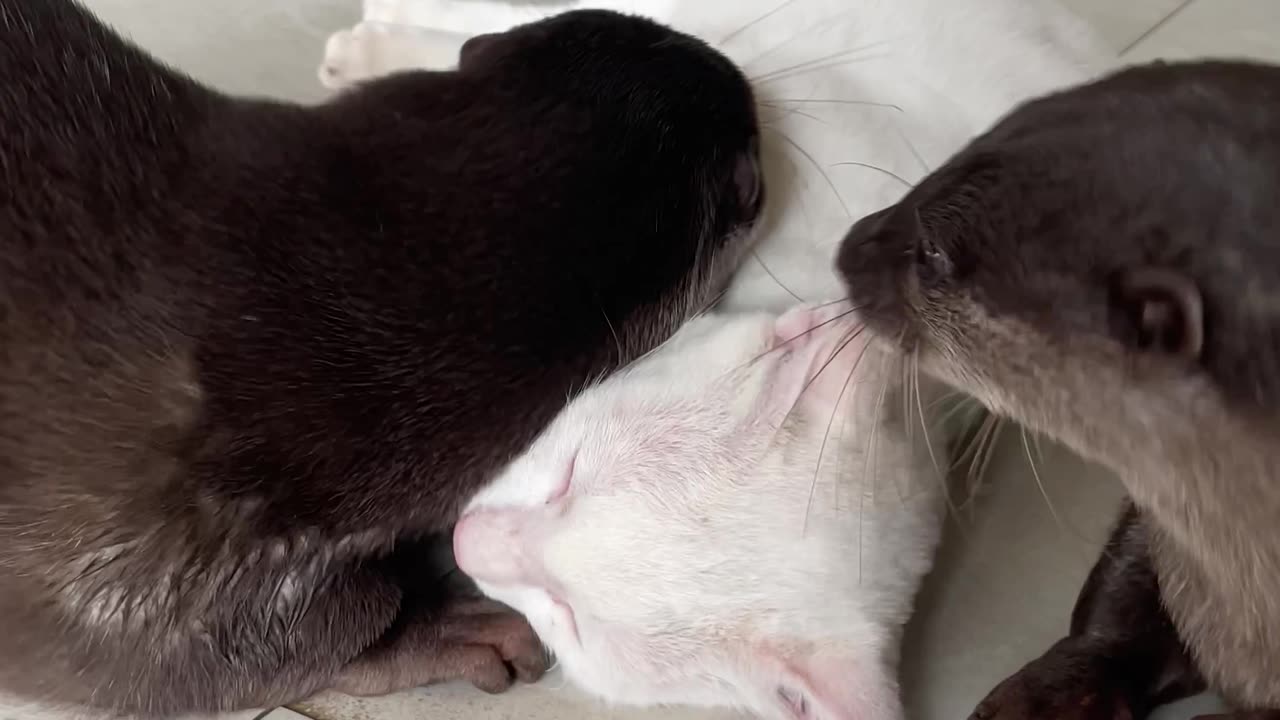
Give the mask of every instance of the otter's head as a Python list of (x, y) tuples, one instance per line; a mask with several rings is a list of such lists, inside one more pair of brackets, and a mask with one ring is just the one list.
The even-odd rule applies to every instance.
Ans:
[(921, 365), (1001, 411), (1101, 459), (1114, 458), (1137, 438), (1188, 436), (1190, 423), (1210, 423), (1275, 406), (1280, 388), (1280, 204), (1280, 104), (1270, 100), (1280, 82), (1279, 71), (1245, 64), (1157, 65), (1134, 69), (1024, 105), (912, 190), (901, 202), (860, 221), (849, 232), (838, 255), (838, 269), (863, 317), (881, 336), (919, 352)]

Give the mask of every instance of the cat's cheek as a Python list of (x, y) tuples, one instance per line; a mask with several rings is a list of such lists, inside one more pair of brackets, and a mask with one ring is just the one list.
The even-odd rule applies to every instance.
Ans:
[(581, 646), (581, 637), (575, 615), (570, 606), (557, 598), (549, 596), (550, 600), (549, 616), (551, 624), (555, 627), (556, 631), (567, 637), (577, 646)]

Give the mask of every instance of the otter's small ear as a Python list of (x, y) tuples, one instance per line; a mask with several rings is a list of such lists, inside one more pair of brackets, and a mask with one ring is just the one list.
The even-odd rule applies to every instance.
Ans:
[(1201, 356), (1204, 344), (1204, 312), (1202, 296), (1195, 281), (1181, 272), (1163, 268), (1143, 267), (1125, 271), (1118, 279), (1115, 296), (1120, 316), (1128, 326), (1126, 335), (1137, 350), (1195, 360)]

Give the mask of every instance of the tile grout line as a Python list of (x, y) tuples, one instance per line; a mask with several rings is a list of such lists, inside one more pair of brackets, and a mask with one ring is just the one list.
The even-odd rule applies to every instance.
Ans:
[(1129, 43), (1119, 52), (1119, 56), (1122, 57), (1131, 51), (1137, 46), (1171, 21), (1189, 7), (1196, 0), (1184, 0), (1178, 6), (1174, 8), (1150, 27)]

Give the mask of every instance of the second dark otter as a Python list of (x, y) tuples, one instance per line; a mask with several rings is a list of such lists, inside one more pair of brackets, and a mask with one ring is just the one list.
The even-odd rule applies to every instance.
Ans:
[(869, 326), (918, 355), (921, 365), (1001, 412), (1116, 470), (1133, 499), (1078, 602), (1069, 636), (996, 689), (975, 712), (975, 718), (1110, 718), (1145, 714), (1156, 705), (1210, 686), (1250, 717), (1275, 717), (1280, 702), (1280, 385), (1280, 69), (1257, 63), (1209, 62), (1134, 68), (1024, 105), (913, 189), (901, 202), (856, 224), (841, 247), (837, 265)]

